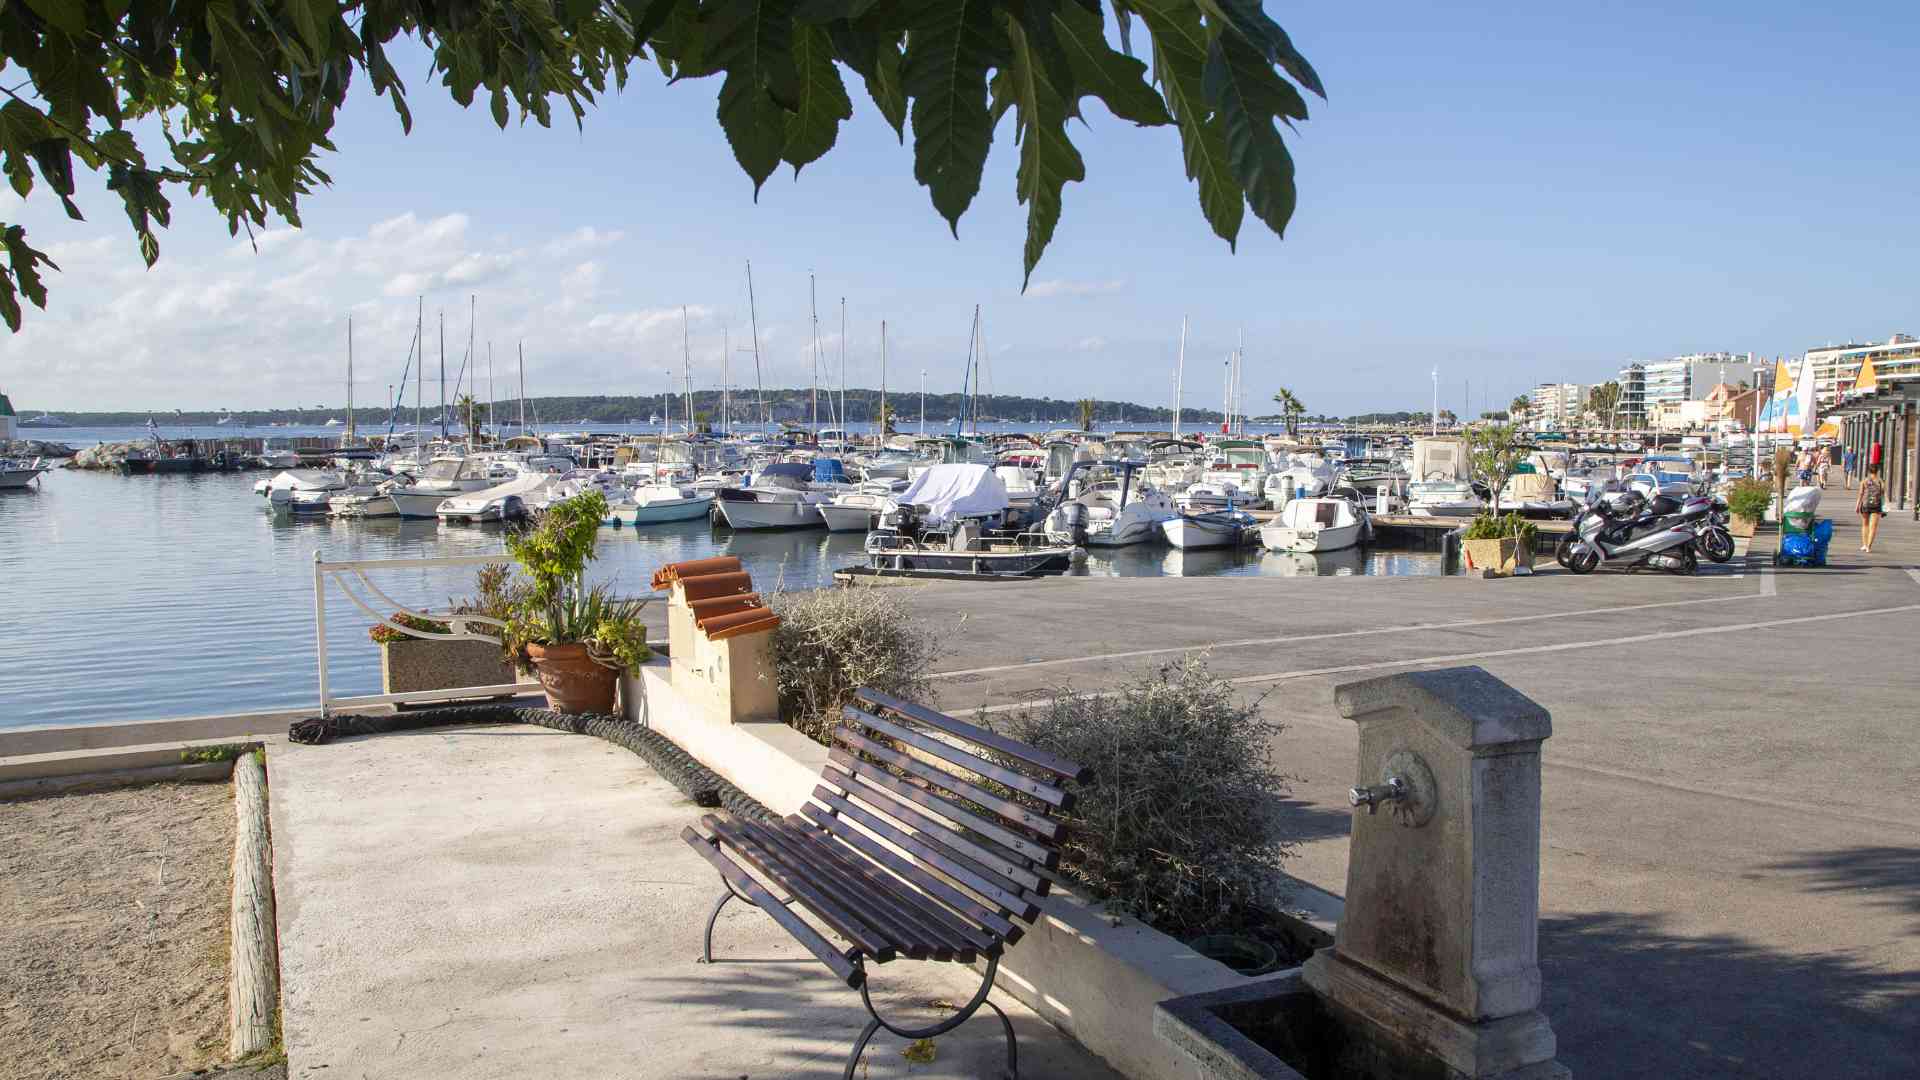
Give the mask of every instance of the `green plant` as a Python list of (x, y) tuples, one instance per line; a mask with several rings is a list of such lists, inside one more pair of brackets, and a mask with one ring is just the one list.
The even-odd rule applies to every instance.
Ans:
[[(699, 0), (250, 0), (24, 0), (0, 6), (0, 62), (9, 70), (0, 152), (15, 192), (25, 198), (39, 178), (77, 219), (75, 163), (100, 174), (122, 203), (149, 266), (159, 257), (156, 229), (170, 224), (172, 193), (206, 196), (234, 232), (265, 226), (271, 215), (299, 225), (299, 200), (330, 179), (319, 165), (354, 79), (390, 100), (404, 129), (412, 127), (405, 88), (388, 52), (400, 38), (417, 38), (427, 59), (421, 83), (442, 86), (463, 107), (482, 99), (498, 127), (518, 116), (550, 126), (556, 109), (579, 124), (600, 96), (624, 89), (636, 61), (649, 61), (671, 85), (719, 76), (717, 121), (755, 192), (785, 162), (797, 171), (828, 154), (854, 110), (845, 77), (858, 76), (881, 115), (903, 141), (911, 127), (915, 178), (953, 230), (978, 193), (996, 129), (1011, 112), (1017, 199), (1027, 210), (1023, 263), (1028, 278), (1053, 237), (1067, 184), (1085, 180), (1085, 160), (1069, 138), (1089, 96), (1132, 125), (1176, 127), (1205, 221), (1232, 245), (1248, 210), (1276, 234), (1284, 233), (1297, 202), (1294, 162), (1279, 130), (1309, 116), (1303, 90), (1325, 97), (1319, 76), (1256, 0), (1113, 0), (1120, 51), (1110, 46), (1105, 4), (1016, 0)], [(54, 266), (17, 225), (0, 225), (0, 316), (20, 328), (19, 294), (44, 307), (40, 268)], [(1136, 17), (1151, 41), (1152, 70), (1130, 54)]]
[[(504, 623), (510, 621), (514, 607), (526, 592), (526, 584), (514, 581), (512, 568), (503, 562), (482, 565), (476, 573), (474, 595), (464, 599), (448, 599), (448, 615), (478, 615)], [(424, 633), (443, 634), (451, 632), (450, 624), (442, 619), (424, 618), (398, 612), (391, 621)], [(368, 628), (369, 639), (381, 644), (407, 640), (418, 640), (384, 623), (377, 623)]]
[(1092, 770), (1092, 780), (1075, 786), (1077, 800), (1065, 815), (1069, 826), (1061, 870), (1110, 907), (1180, 937), (1232, 924), (1274, 891), (1281, 862), (1294, 844), (1277, 833), (1276, 810), (1290, 783), (1273, 765), (1273, 742), (1284, 726), (1261, 716), (1258, 701), (1241, 701), (1228, 681), (1211, 673), (1204, 657), (1190, 656), (1155, 671), (1144, 672), (1113, 694), (1085, 695), (1063, 686), (1037, 708), (998, 719), (995, 726), (1018, 739), (1074, 760)]
[(180, 760), (183, 764), (214, 763), (233, 761), (252, 750), (252, 744), (234, 743), (183, 749), (180, 753)]
[(1520, 460), (1521, 449), (1517, 441), (1517, 426), (1502, 422), (1469, 429), (1466, 434), (1474, 474), (1487, 484), (1492, 494), (1492, 512), (1498, 516), (1500, 493), (1515, 470)]
[(609, 585), (585, 586), (585, 565), (595, 558), (599, 527), (608, 509), (605, 497), (595, 489), (556, 503), (539, 513), (530, 528), (507, 536), (507, 547), (529, 579), (516, 595), (511, 585), (499, 584), (499, 596), (508, 597), (505, 644), (516, 662), (527, 663), (527, 645), (585, 644), (595, 660), (609, 667), (626, 668), (642, 662), (652, 654), (645, 644), (645, 627), (639, 616), (648, 599), (613, 597)]
[(1482, 512), (1470, 522), (1464, 534), (1466, 540), (1491, 540), (1516, 538), (1529, 548), (1533, 547), (1537, 538), (1537, 525), (1515, 513), (1500, 515)]
[(855, 688), (871, 687), (907, 700), (926, 701), (932, 692), (927, 673), (940, 651), (940, 639), (914, 615), (898, 590), (878, 588), (839, 588), (814, 591), (775, 593), (770, 604), (782, 621), (772, 634), (774, 676), (784, 721), (817, 741), (826, 743), (843, 707), (852, 702)]
[[(425, 633), (445, 634), (451, 631), (447, 622), (422, 618), (405, 613), (396, 613), (390, 618), (391, 622)], [(370, 639), (377, 643), (382, 644), (408, 640), (418, 640), (384, 622), (369, 626), (368, 633)]]
[(1743, 478), (1731, 484), (1726, 497), (1729, 513), (1754, 522), (1762, 520), (1773, 498), (1772, 489), (1764, 481), (1754, 478)]

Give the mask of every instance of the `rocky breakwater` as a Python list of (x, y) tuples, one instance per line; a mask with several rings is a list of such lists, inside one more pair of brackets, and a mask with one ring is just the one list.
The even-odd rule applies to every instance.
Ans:
[(59, 459), (70, 459), (76, 456), (76, 451), (73, 447), (57, 442), (27, 439), (0, 443), (0, 457), (30, 459), (36, 458)]
[(75, 469), (110, 470), (117, 469), (135, 447), (150, 446), (150, 439), (136, 441), (106, 442), (87, 447), (75, 452), (69, 451), (70, 458), (65, 467)]

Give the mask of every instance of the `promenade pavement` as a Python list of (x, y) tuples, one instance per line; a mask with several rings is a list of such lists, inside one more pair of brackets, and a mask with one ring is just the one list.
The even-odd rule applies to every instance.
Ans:
[(1875, 554), (1862, 555), (1850, 495), (1835, 484), (1824, 509), (1838, 526), (1826, 569), (1772, 568), (1772, 534), (1761, 534), (1746, 557), (1691, 578), (1607, 570), (1583, 578), (1560, 572), (1513, 580), (1370, 578), (1055, 579), (1027, 585), (935, 584), (911, 591), (915, 605), (952, 628), (938, 686), (942, 708), (1007, 710), (1065, 684), (1082, 691), (1111, 688), (1189, 650), (1209, 649), (1212, 667), (1263, 698), (1262, 711), (1287, 727), (1271, 744), (1280, 767), (1298, 778), (1285, 817), (1300, 846), (1290, 869), (1305, 880), (1343, 894), (1356, 733), (1331, 703), (1335, 684), (1418, 668), (1478, 664), (1550, 708), (1556, 731), (1545, 747), (1541, 952), (1546, 1009), (1560, 1037), (1560, 1060), (1585, 1077), (1912, 1077), (1920, 1035), (1920, 801), (1911, 792), (1920, 764), (1920, 529), (1907, 514), (1888, 519)]

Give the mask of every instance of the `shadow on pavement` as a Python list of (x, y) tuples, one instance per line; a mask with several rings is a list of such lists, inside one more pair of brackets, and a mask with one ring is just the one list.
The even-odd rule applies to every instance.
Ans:
[(1559, 1036), (1559, 1058), (1576, 1076), (1726, 1078), (1846, 1076), (1855, 1079), (1913, 1077), (1913, 1048), (1920, 1045), (1920, 972), (1879, 967), (1848, 953), (1798, 954), (1770, 950), (1731, 934), (1681, 937), (1664, 931), (1662, 918), (1603, 912), (1542, 918), (1539, 952), (1544, 981), (1543, 1005)]
[(1829, 852), (1808, 853), (1768, 865), (1765, 869), (1806, 877), (1810, 891), (1825, 893), (1842, 892), (1853, 895), (1874, 906), (1889, 907), (1920, 916), (1920, 848), (1881, 846), (1861, 846)]

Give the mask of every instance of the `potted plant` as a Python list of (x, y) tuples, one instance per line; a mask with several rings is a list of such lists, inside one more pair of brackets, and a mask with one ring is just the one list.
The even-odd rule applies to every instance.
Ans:
[(1523, 567), (1532, 571), (1537, 527), (1514, 512), (1503, 516), (1484, 514), (1476, 516), (1467, 528), (1462, 545), (1462, 555), (1468, 569), (1485, 571), (1494, 576), (1508, 576)]
[(1765, 515), (1772, 501), (1772, 490), (1765, 482), (1755, 478), (1742, 478), (1729, 487), (1726, 499), (1730, 515), (1729, 533), (1735, 536), (1750, 538), (1755, 535), (1759, 523)]
[[(450, 633), (449, 622), (402, 613), (368, 628), (368, 637), (381, 647), (382, 690), (387, 694), (477, 686), (505, 685), (516, 681), (515, 663), (497, 642), (466, 639), (440, 640), (405, 633), (394, 625), (431, 635)], [(476, 594), (464, 600), (449, 600), (448, 615), (481, 615), (504, 623), (509, 620), (516, 592), (525, 588), (512, 584), (510, 568), (496, 564), (482, 567), (476, 578)]]
[(539, 514), (530, 528), (508, 536), (507, 545), (529, 580), (508, 621), (507, 647), (534, 667), (551, 707), (559, 712), (611, 714), (620, 673), (650, 657), (640, 613), (647, 600), (614, 597), (606, 585), (588, 587), (584, 580), (586, 564), (594, 558), (599, 527), (607, 511), (606, 499), (596, 490), (556, 503)]

